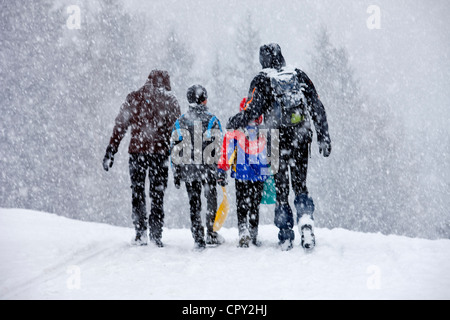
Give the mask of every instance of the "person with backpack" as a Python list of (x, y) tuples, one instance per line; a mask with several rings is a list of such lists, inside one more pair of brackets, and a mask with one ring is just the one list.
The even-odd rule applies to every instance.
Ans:
[(329, 157), (331, 152), (331, 142), (325, 109), (312, 82), (304, 72), (296, 68), (287, 67), (279, 45), (275, 44), (261, 45), (260, 52), (260, 62), (263, 69), (251, 82), (248, 101), (245, 110), (231, 118), (227, 125), (228, 129), (244, 128), (252, 121), (264, 114), (264, 123), (267, 128), (278, 130), (279, 134), (279, 169), (275, 176), (277, 199), (275, 214), (275, 224), (279, 229), (279, 244), (282, 250), (292, 250), (295, 237), (293, 213), (289, 203), (289, 182), (291, 181), (295, 197), (294, 205), (297, 211), (297, 222), (301, 238), (301, 245), (306, 250), (311, 250), (315, 247), (314, 222), (314, 214), (315, 206), (313, 200), (310, 196), (306, 184), (309, 154), (313, 136), (310, 120), (312, 118), (316, 130), (320, 153), (325, 157)]
[[(222, 140), (222, 127), (218, 118), (209, 112), (207, 107), (208, 99), (207, 91), (202, 85), (192, 85), (187, 92), (187, 98), (189, 105), (189, 111), (177, 120), (173, 128), (171, 154), (175, 185), (177, 189), (181, 189), (181, 182), (185, 183), (189, 199), (191, 224), (191, 230), (195, 245), (195, 249), (200, 251), (206, 248), (206, 245), (221, 245), (224, 241), (223, 237), (213, 230), (215, 220), (218, 207), (217, 200), (217, 184), (219, 179), (221, 187), (226, 185), (226, 177), (221, 176), (217, 169), (217, 163), (216, 159), (220, 154), (220, 144)], [(207, 201), (206, 224), (206, 240), (201, 218), (202, 204), (201, 200), (202, 188)]]
[[(231, 175), (235, 179), (239, 240), (239, 247), (248, 249), (250, 242), (257, 247), (262, 246), (258, 238), (259, 214), (260, 206), (263, 196), (264, 184), (270, 174), (270, 167), (267, 156), (267, 139), (264, 135), (260, 134), (258, 126), (262, 123), (262, 117), (256, 120), (251, 121), (245, 130), (237, 130), (227, 132), (224, 138), (221, 157), (218, 164), (219, 172), (224, 176), (229, 169), (232, 168)], [(240, 104), (241, 111), (244, 110), (246, 103), (245, 97)]]
[[(173, 125), (181, 113), (177, 99), (171, 92), (170, 78), (167, 71), (153, 70), (144, 86), (128, 95), (115, 121), (115, 125), (103, 162), (104, 170), (108, 171), (114, 164), (114, 155), (118, 152), (119, 146), (127, 131), (131, 126), (131, 139), (128, 151), (130, 155), (129, 162), (129, 168), (131, 180), (132, 198), (132, 217), (136, 235), (132, 241), (133, 245), (143, 246), (148, 244), (147, 228), (149, 228), (150, 239), (159, 247), (163, 247), (162, 238), (162, 230), (164, 222), (164, 196), (168, 181), (168, 170), (171, 130)], [(149, 178), (151, 206), (151, 210), (147, 220), (145, 182), (147, 174)]]

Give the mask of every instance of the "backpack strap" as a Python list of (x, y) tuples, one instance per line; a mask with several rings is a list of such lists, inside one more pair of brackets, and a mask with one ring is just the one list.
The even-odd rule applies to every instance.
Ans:
[(222, 127), (220, 122), (216, 116), (213, 116), (209, 122), (207, 132), (207, 138), (211, 138), (211, 131), (216, 122), (217, 122), (219, 126), (219, 130), (223, 133)]

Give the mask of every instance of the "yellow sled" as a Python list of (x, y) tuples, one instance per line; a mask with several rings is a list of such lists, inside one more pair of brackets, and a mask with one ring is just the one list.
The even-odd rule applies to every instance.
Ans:
[[(215, 221), (213, 228), (213, 231), (216, 232), (220, 230), (225, 222), (228, 215), (229, 208), (229, 204), (225, 187), (222, 187), (223, 195), (223, 200), (217, 211)], [(230, 160), (229, 161), (230, 165), (231, 165), (235, 166), (235, 162), (237, 157), (237, 150), (236, 148), (234, 152), (232, 155)]]
[(216, 214), (216, 217), (213, 229), (215, 233), (216, 232), (220, 230), (225, 222), (226, 219), (228, 214), (229, 208), (229, 204), (225, 187), (222, 187), (223, 193), (223, 200)]

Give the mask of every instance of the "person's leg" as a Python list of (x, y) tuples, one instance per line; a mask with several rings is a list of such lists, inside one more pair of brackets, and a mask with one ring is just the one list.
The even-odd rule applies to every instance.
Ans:
[(295, 166), (291, 167), (292, 186), (295, 194), (295, 205), (297, 213), (297, 222), (300, 234), (302, 235), (302, 246), (308, 249), (312, 249), (315, 244), (315, 239), (313, 231), (314, 227), (314, 212), (315, 208), (313, 200), (309, 195), (306, 184), (309, 155), (309, 144), (305, 144), (298, 146), (300, 147), (294, 151)]
[(292, 249), (292, 243), (295, 238), (295, 234), (293, 230), (294, 224), (294, 220), (292, 210), (289, 204), (289, 193), (290, 183), (289, 168), (290, 154), (280, 156), (280, 165), (278, 173), (274, 176), (277, 195), (277, 201), (275, 211), (275, 224), (280, 230), (278, 236), (281, 245), (286, 244), (286, 250)]
[(145, 193), (145, 183), (147, 164), (145, 160), (145, 156), (138, 154), (131, 154), (129, 161), (129, 168), (131, 181), (132, 197), (132, 217), (133, 223), (135, 227), (136, 233), (136, 242), (142, 241), (141, 240), (146, 242), (147, 237), (146, 233), (147, 229), (147, 217)]
[(204, 185), (204, 194), (207, 201), (206, 224), (206, 229), (208, 234), (213, 234), (213, 229), (217, 211), (218, 207), (217, 200), (217, 190), (216, 185), (214, 180), (214, 183), (206, 182)]
[(149, 169), (149, 191), (151, 202), (151, 209), (149, 219), (150, 238), (160, 246), (163, 246), (161, 241), (165, 215), (164, 210), (164, 197), (168, 182), (169, 171), (168, 162), (168, 156), (154, 154), (156, 155), (148, 155)]
[(250, 203), (251, 199), (249, 198), (248, 185), (248, 181), (242, 180), (235, 180), (236, 190), (236, 197), (237, 211), (238, 229), (240, 241), (240, 247), (247, 247), (250, 240), (250, 236), (248, 228), (248, 217), (250, 210)]
[(308, 215), (311, 220), (314, 220), (313, 214), (314, 212), (314, 206), (312, 198), (309, 195), (306, 183), (308, 166), (309, 148), (308, 144), (303, 144), (298, 147), (294, 152), (293, 157), (294, 160), (291, 169), (292, 186), (295, 194), (295, 205), (297, 212), (297, 223), (305, 216), (303, 215)]
[(224, 238), (214, 231), (214, 225), (218, 208), (217, 198), (217, 194), (216, 179), (209, 179), (204, 185), (205, 190), (204, 191), (205, 196), (207, 200), (206, 226), (207, 233), (206, 238), (206, 244), (211, 245), (219, 245), (225, 242)]
[(198, 181), (192, 182), (186, 182), (186, 187), (188, 194), (190, 206), (191, 229), (192, 235), (197, 246), (201, 247), (205, 247), (204, 233), (204, 229), (202, 225), (201, 216), (201, 199), (202, 183)]
[(251, 187), (249, 189), (251, 192), (251, 209), (249, 213), (249, 229), (251, 240), (252, 238), (252, 243), (259, 246), (261, 244), (257, 240), (258, 235), (259, 217), (260, 206), (263, 194), (264, 186), (264, 182), (258, 181), (251, 183)]

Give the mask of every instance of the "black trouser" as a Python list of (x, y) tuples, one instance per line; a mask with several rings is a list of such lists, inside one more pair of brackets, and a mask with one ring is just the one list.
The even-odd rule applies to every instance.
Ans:
[(215, 180), (213, 183), (209, 182), (194, 181), (192, 182), (186, 182), (186, 186), (190, 204), (190, 209), (191, 227), (192, 235), (196, 243), (204, 243), (204, 228), (202, 224), (201, 218), (202, 204), (201, 199), (202, 185), (204, 188), (204, 194), (207, 200), (206, 224), (207, 232), (208, 234), (212, 234), (217, 210), (217, 190)]
[[(280, 143), (280, 164), (278, 173), (274, 176), (277, 193), (277, 203), (275, 211), (275, 225), (280, 229), (279, 238), (282, 241), (289, 239), (293, 240), (295, 236), (293, 231), (294, 223), (294, 219), (292, 210), (289, 204), (289, 190), (291, 182), (294, 193), (296, 197), (297, 221), (301, 218), (305, 210), (301, 209), (307, 206), (309, 209), (312, 205), (308, 203), (304, 203), (304, 199), (310, 199), (312, 204), (312, 200), (308, 196), (308, 190), (306, 184), (308, 166), (309, 150), (309, 143), (300, 143), (296, 141), (289, 141), (287, 138), (283, 147)], [(308, 211), (313, 219), (311, 210)]]
[(282, 153), (280, 157), (280, 165), (278, 173), (274, 176), (277, 192), (277, 205), (289, 204), (290, 181), (295, 195), (309, 192), (306, 185), (308, 165), (309, 149), (309, 144), (301, 145), (296, 148), (289, 151), (282, 150)]
[(132, 217), (135, 228), (137, 232), (143, 232), (147, 230), (147, 213), (146, 206), (145, 183), (148, 169), (149, 185), (149, 193), (151, 201), (151, 208), (148, 225), (151, 239), (161, 239), (162, 235), (162, 230), (164, 222), (164, 194), (167, 187), (168, 179), (168, 157), (163, 155), (153, 154), (130, 154), (129, 165), (131, 181), (132, 195)]
[(264, 189), (264, 182), (257, 181), (257, 182), (241, 180), (236, 180), (236, 189), (237, 207), (238, 225), (239, 235), (242, 236), (248, 230), (252, 239), (256, 239), (258, 234), (259, 216), (259, 211)]

